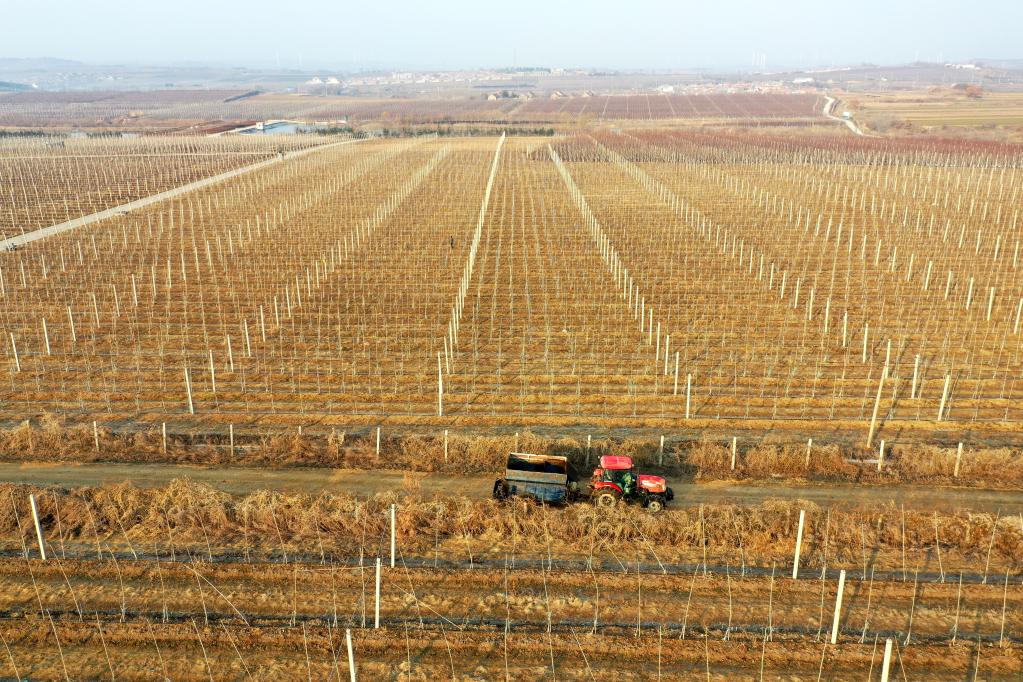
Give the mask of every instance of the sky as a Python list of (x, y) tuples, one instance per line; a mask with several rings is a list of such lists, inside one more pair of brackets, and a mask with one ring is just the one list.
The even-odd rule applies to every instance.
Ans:
[(649, 0), (519, 0), (504, 2), (458, 0), (359, 2), (312, 0), (282, 2), (223, 0), (32, 0), (0, 3), (0, 57), (55, 57), (97, 63), (137, 64), (196, 63), (260, 67), (357, 69), (362, 68), (443, 69), (519, 66), (551, 66), (620, 69), (751, 68), (756, 53), (768, 69), (868, 63), (895, 64), (916, 61), (963, 61), (973, 58), (1023, 58), (1023, 0), (682, 0), (656, 2)]

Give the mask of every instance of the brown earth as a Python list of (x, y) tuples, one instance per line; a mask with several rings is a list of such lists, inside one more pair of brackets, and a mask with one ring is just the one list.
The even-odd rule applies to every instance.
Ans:
[(380, 630), (373, 629), (373, 570), (330, 564), (184, 564), (165, 561), (6, 560), (0, 561), (0, 628), (7, 656), (0, 658), (0, 671), (34, 679), (63, 679), (65, 668), (76, 678), (102, 678), (114, 671), (119, 679), (279, 679), (348, 677), (343, 630), (351, 628), (356, 664), (363, 679), (546, 679), (650, 679), (656, 674), (667, 678), (758, 679), (760, 673), (792, 680), (845, 679), (879, 671), (885, 636), (894, 640), (893, 672), (915, 680), (961, 679), (977, 670), (987, 679), (1010, 679), (1020, 673), (1019, 589), (1005, 590), (1002, 585), (918, 584), (896, 581), (847, 580), (837, 645), (827, 644), (836, 589), (833, 580), (727, 576), (593, 573), (535, 569), (383, 569)]

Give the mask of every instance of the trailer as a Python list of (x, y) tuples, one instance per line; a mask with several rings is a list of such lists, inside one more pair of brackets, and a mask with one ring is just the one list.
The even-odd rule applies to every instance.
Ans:
[(559, 504), (574, 501), (578, 493), (578, 482), (573, 473), (567, 457), (562, 456), (512, 452), (508, 455), (504, 477), (495, 480), (493, 491), (493, 498), (502, 500), (512, 497), (525, 497), (546, 503)]

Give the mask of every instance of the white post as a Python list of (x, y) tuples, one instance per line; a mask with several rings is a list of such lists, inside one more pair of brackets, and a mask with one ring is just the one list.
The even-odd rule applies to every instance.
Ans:
[(444, 432), (443, 451), (445, 464), (448, 460), (448, 430), (445, 428)]
[(167, 451), (167, 431), (166, 424), (164, 421), (162, 424), (162, 452), (165, 454)]
[(958, 443), (954, 469), (954, 477), (958, 478), (963, 450), (963, 442)]
[(94, 441), (94, 445), (97, 452), (100, 450), (98, 427), (97, 421), (94, 420), (93, 423)]
[(376, 455), (378, 456), (380, 455), (381, 427), (377, 427), (376, 432)]
[(846, 572), (843, 568), (840, 572), (834, 615), (830, 641), (832, 645), (836, 645), (838, 633), (844, 588), (846, 576)]
[(230, 457), (234, 458), (233, 457), (234, 453), (234, 435), (233, 424), (229, 424), (229, 437)]
[(348, 659), (348, 663), (350, 675), (350, 682), (356, 682), (356, 673), (353, 648), (351, 633), (351, 630), (346, 628), (346, 642)]
[(443, 376), (440, 351), (437, 355), (438, 369), (438, 416), (443, 416)]
[(190, 414), (195, 414), (194, 406), (192, 396), (189, 372), (187, 366), (184, 370), (185, 385), (186, 389), (188, 409)]
[(880, 472), (882, 469), (885, 453), (885, 441), (883, 438), (880, 443), (877, 467), (877, 471)]
[(805, 510), (800, 510), (796, 542), (795, 549), (793, 571), (792, 576), (793, 580), (798, 579), (798, 574), (801, 545), (803, 536), (805, 519)]
[(868, 432), (867, 445), (868, 449), (872, 444), (872, 440), (875, 433), (877, 418), (884, 384), (887, 373), (887, 365), (886, 365), (880, 377), (879, 384), (874, 407), (873, 406), (872, 417)]
[(893, 639), (886, 639), (881, 674), (881, 682), (888, 682), (891, 662)]
[(216, 385), (215, 372), (214, 361), (213, 356), (211, 348), (208, 352), (211, 383), (212, 392), (216, 395)]
[(375, 572), (375, 598), (374, 621), (374, 628), (379, 630), (380, 614), (380, 603), (381, 581), (381, 560), (378, 556), (376, 559)]
[(10, 333), (10, 337), (14, 360), (15, 364), (15, 368), (17, 372), (21, 372), (21, 367), (15, 340), (13, 333)]
[(688, 374), (687, 373), (686, 393), (686, 397), (685, 418), (690, 420), (691, 395), (692, 373)]
[(52, 355), (46, 320), (42, 318), (42, 328), (44, 336), (45, 345), (47, 356)]
[(949, 390), (951, 378), (951, 374), (947, 373), (945, 378), (943, 390), (937, 417), (937, 421), (942, 421), (944, 417), (945, 407)]
[(396, 540), (396, 505), (392, 503), (390, 507), (390, 567), (395, 568)]
[(731, 446), (731, 470), (734, 471), (735, 470), (737, 455), (737, 437), (733, 436)]
[(31, 508), (40, 554), (43, 561), (47, 561), (44, 538), (39, 518), (36, 500), (34, 494), (30, 494), (29, 497)]
[(918, 383), (918, 377), (920, 360), (920, 356), (918, 353), (915, 357), (911, 393), (911, 398), (914, 399), (917, 397)]
[(677, 396), (678, 388), (679, 366), (679, 352), (675, 352), (675, 357), (674, 380), (674, 386), (673, 395)]

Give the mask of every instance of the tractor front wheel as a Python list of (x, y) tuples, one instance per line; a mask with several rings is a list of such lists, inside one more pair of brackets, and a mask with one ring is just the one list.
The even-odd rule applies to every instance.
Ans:
[(614, 508), (618, 502), (618, 497), (614, 492), (606, 491), (598, 494), (595, 499), (595, 506), (607, 509)]
[(659, 498), (650, 498), (647, 503), (647, 508), (649, 512), (655, 514), (661, 512), (664, 508), (664, 502)]

